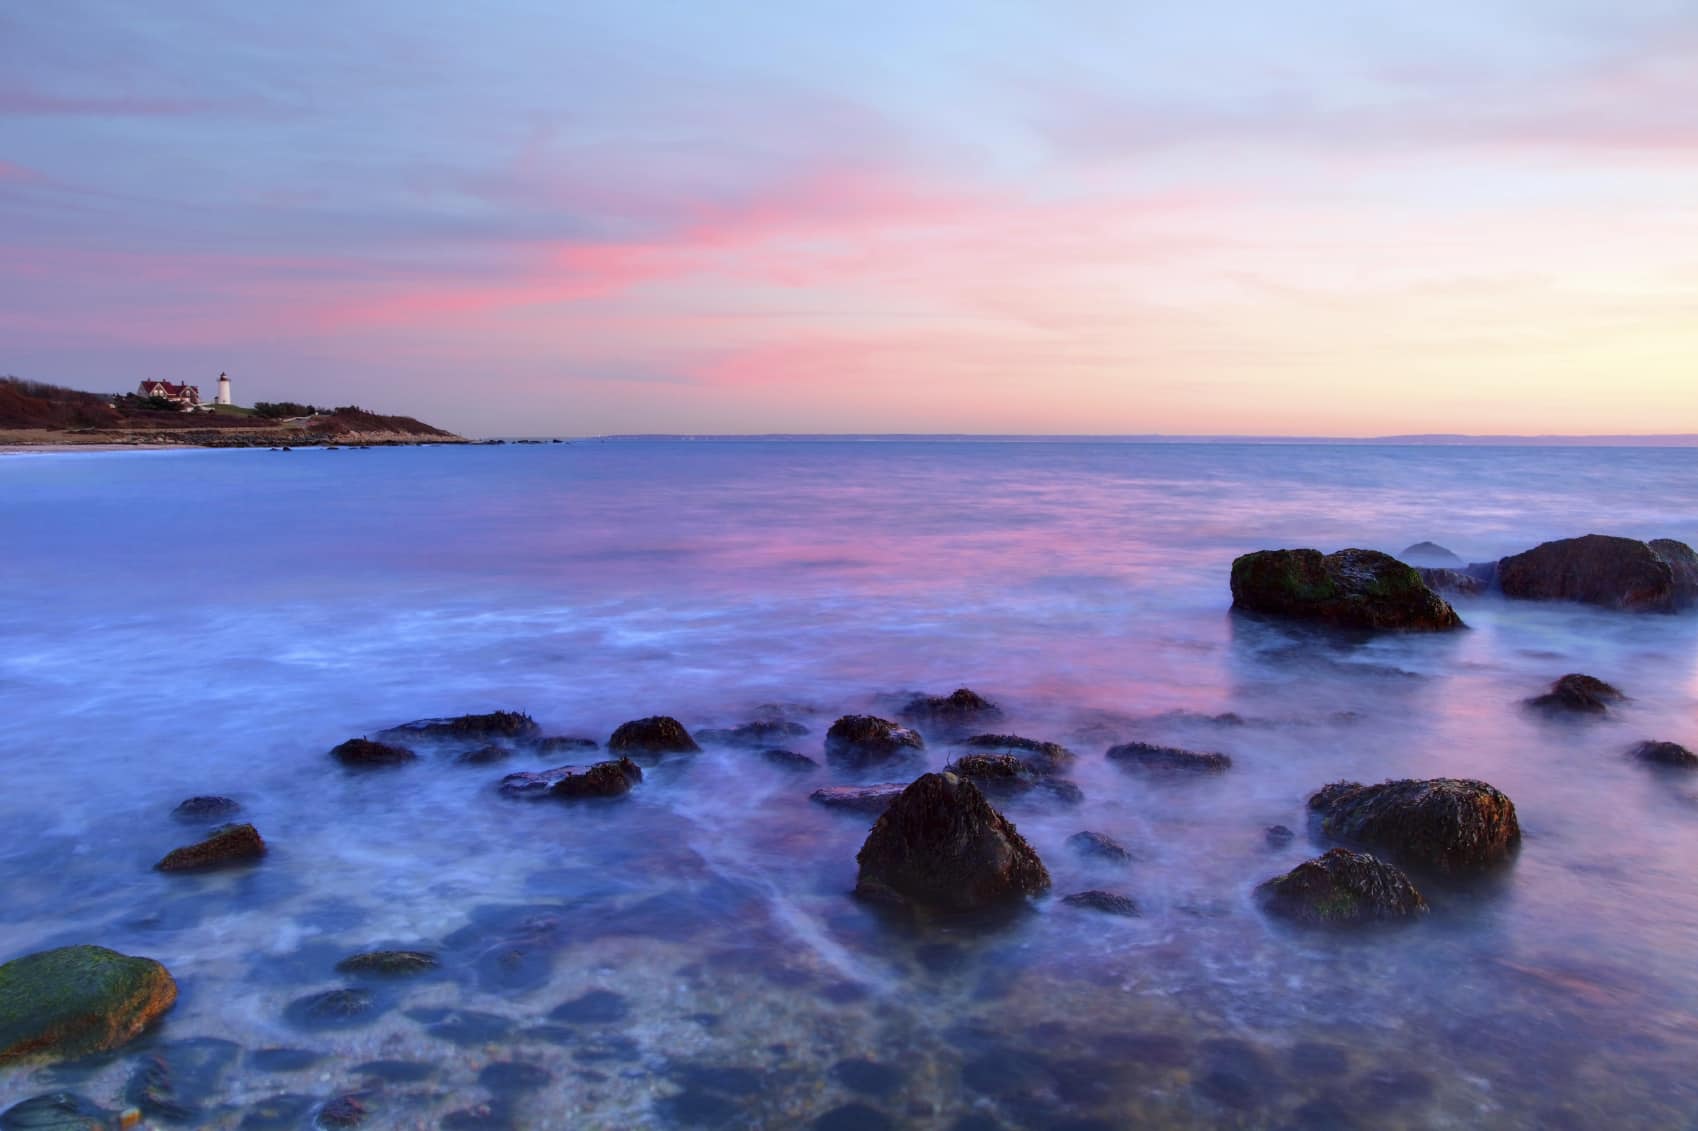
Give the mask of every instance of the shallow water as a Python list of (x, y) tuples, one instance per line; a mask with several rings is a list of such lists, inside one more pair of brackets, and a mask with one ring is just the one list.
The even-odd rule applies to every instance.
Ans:
[[(1352, 642), (1290, 633), (1228, 614), (1227, 567), (1239, 552), (1275, 545), (1400, 547), (1429, 537), (1476, 561), (1586, 531), (1698, 541), (1698, 480), (1691, 451), (1022, 443), (588, 442), (540, 447), (22, 456), (0, 459), (0, 715), (7, 723), (0, 825), (0, 958), (76, 941), (159, 957), (178, 976), (183, 997), (160, 1031), (106, 1063), (0, 1070), (0, 1105), (65, 1085), (113, 1108), (148, 1050), (188, 1063), (196, 1037), (241, 1045), (199, 1082), (186, 1126), (309, 1126), (326, 1100), (358, 1091), (369, 1126), (1276, 1127), (1671, 1127), (1698, 1119), (1698, 972), (1688, 956), (1698, 925), (1698, 784), (1631, 765), (1622, 751), (1647, 736), (1698, 745), (1698, 617), (1631, 616), (1486, 598), (1458, 601), (1468, 633)], [(504, 801), (492, 787), (503, 772), (546, 764), (457, 767), (445, 753), (397, 771), (348, 776), (326, 754), (336, 742), (414, 718), (507, 708), (530, 711), (549, 733), (605, 737), (624, 719), (670, 713), (694, 730), (738, 724), (773, 703), (812, 729), (794, 748), (816, 755), (832, 718), (966, 684), (1003, 705), (1002, 730), (1064, 742), (1079, 753), (1077, 808), (1013, 800), (1004, 809), (1050, 865), (1057, 895), (1099, 886), (1134, 896), (1142, 916), (1119, 919), (1046, 900), (1004, 925), (902, 924), (848, 897), (868, 820), (808, 803), (837, 773), (791, 774), (731, 748), (664, 763), (624, 802), (595, 808)], [(1515, 864), (1493, 881), (1428, 891), (1435, 913), (1412, 928), (1339, 938), (1268, 923), (1250, 897), (1255, 884), (1320, 850), (1305, 834), (1303, 799), (1328, 780), (1482, 776), (1516, 800), (1526, 839)], [(150, 865), (195, 832), (168, 817), (175, 802), (197, 792), (236, 796), (272, 846), (266, 861), (240, 873), (167, 877)], [(441, 975), (378, 986), (371, 1015), (339, 1029), (301, 1027), (289, 1003), (342, 985), (337, 960), (380, 943), (440, 952)], [(1105, 762), (1106, 746), (1135, 736), (1232, 754), (1233, 770), (1210, 780), (1152, 784)], [(1558, 725), (1517, 706), (1567, 670), (1601, 675), (1633, 696), (1606, 721)], [(1124, 870), (1083, 861), (1064, 842), (1082, 828), (1111, 833), (1136, 853)], [(1269, 848), (1264, 826), (1298, 829), (1290, 847)], [(377, 1060), (423, 1065), (370, 1074)]]

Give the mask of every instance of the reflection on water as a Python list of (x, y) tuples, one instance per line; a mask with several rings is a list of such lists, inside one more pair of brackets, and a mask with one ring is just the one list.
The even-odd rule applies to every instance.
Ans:
[[(1693, 1084), (1698, 783), (1645, 771), (1621, 756), (1639, 738), (1698, 741), (1698, 621), (1475, 600), (1458, 606), (1472, 629), (1448, 637), (1335, 639), (1230, 617), (1225, 581), (1232, 556), (1265, 545), (1400, 547), (1430, 537), (1475, 560), (1587, 530), (1697, 540), (1698, 484), (1686, 452), (1057, 445), (627, 443), (451, 451), (177, 453), (8, 459), (0, 465), (0, 706), (8, 725), (0, 830), (0, 957), (82, 940), (160, 957), (180, 978), (181, 1003), (147, 1045), (102, 1062), (0, 1073), (0, 1103), (64, 1086), (120, 1107), (149, 1048), (173, 1068), (186, 1126), (300, 1126), (360, 1107), (368, 1126), (1503, 1127), (1683, 1127), (1698, 1114)], [(1057, 896), (1096, 887), (1136, 898), (1138, 919), (1096, 914), (1049, 899), (997, 929), (883, 918), (847, 897), (868, 819), (807, 802), (836, 772), (798, 773), (729, 747), (662, 763), (625, 802), (591, 808), (501, 799), (494, 781), (540, 760), (460, 767), (445, 750), (402, 770), (349, 777), (326, 756), (336, 742), (411, 718), (501, 708), (529, 710), (551, 734), (606, 735), (624, 719), (669, 712), (699, 732), (779, 711), (811, 728), (792, 748), (816, 756), (831, 719), (967, 684), (1004, 705), (1003, 731), (1069, 744), (1082, 804), (1011, 799), (1005, 809), (1050, 866)], [(1482, 776), (1515, 798), (1527, 839), (1511, 870), (1482, 884), (1427, 888), (1436, 912), (1416, 928), (1346, 938), (1295, 932), (1265, 921), (1249, 899), (1256, 883), (1314, 853), (1302, 800), (1327, 780)], [(210, 877), (160, 876), (150, 864), (192, 834), (168, 813), (198, 792), (235, 796), (273, 847), (258, 868)], [(1571, 669), (1607, 678), (1633, 696), (1612, 718), (1573, 725), (1526, 713), (1517, 702)], [(1231, 753), (1232, 771), (1202, 780), (1148, 781), (1101, 757), (1129, 738)], [(423, 978), (361, 983), (334, 972), (348, 954), (383, 946), (432, 950), (444, 966)], [(1067, 841), (1087, 829), (1125, 844), (1130, 862), (1083, 855)], [(1271, 824), (1297, 829), (1293, 844), (1269, 846)]]

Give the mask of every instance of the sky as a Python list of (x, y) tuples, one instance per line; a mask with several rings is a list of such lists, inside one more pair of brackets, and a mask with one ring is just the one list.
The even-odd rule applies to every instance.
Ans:
[(0, 372), (109, 392), (158, 377), (211, 387), (228, 370), (238, 400), (296, 400), (408, 413), (470, 435), (819, 432), (1331, 435), (1698, 432), (1698, 0), (1431, 0), (1351, 5), (1285, 0), (962, 2), (426, 0), (234, 4), (221, 0), (56, 0), (0, 6)]

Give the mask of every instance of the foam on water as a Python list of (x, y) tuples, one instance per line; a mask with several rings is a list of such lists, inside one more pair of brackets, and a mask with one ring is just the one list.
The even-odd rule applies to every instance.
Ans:
[[(310, 1070), (222, 1081), (203, 1125), (231, 1126), (272, 1091), (329, 1096), (361, 1085), (354, 1063), (397, 1056), (433, 1064), (432, 1081), (369, 1096), (384, 1126), (425, 1126), (491, 1096), (475, 1078), (488, 1061), (520, 1058), (551, 1073), (549, 1087), (508, 1100), (516, 1126), (800, 1125), (846, 1102), (866, 1102), (902, 1125), (947, 1127), (968, 1112), (1023, 1126), (1087, 1119), (1166, 1126), (1670, 1126), (1698, 1115), (1686, 1068), (1698, 1046), (1698, 980), (1687, 955), (1698, 921), (1698, 784), (1645, 771), (1622, 753), (1646, 736), (1698, 744), (1698, 617), (1639, 617), (1486, 598), (1459, 603), (1468, 633), (1333, 641), (1231, 617), (1225, 576), (1237, 553), (1278, 544), (1389, 549), (1431, 537), (1475, 561), (1588, 530), (1698, 541), (1698, 484), (1688, 452), (1028, 444), (649, 443), (460, 450), (122, 454), (0, 460), (0, 710), (7, 721), (0, 831), (0, 958), (77, 940), (158, 956), (182, 979), (183, 999), (153, 1042), (207, 1035), (325, 1052)], [(327, 749), (407, 719), (503, 708), (529, 710), (549, 733), (605, 736), (626, 718), (672, 713), (694, 730), (742, 723), (771, 703), (812, 729), (792, 747), (816, 756), (831, 719), (966, 684), (1005, 706), (995, 730), (1061, 741), (1077, 751), (1078, 808), (1011, 801), (1006, 810), (1052, 869), (1056, 895), (1100, 886), (1136, 897), (1141, 918), (1097, 916), (1051, 900), (999, 927), (894, 922), (848, 897), (867, 822), (807, 802), (835, 773), (794, 774), (727, 748), (657, 766), (627, 801), (601, 809), (502, 800), (494, 779), (541, 762), (461, 768), (442, 753), (395, 772), (345, 776)], [(1256, 884), (1313, 853), (1302, 801), (1327, 780), (1482, 776), (1516, 800), (1527, 839), (1513, 867), (1493, 881), (1430, 893), (1436, 913), (1415, 928), (1354, 939), (1296, 933), (1265, 920), (1250, 896)], [(441, 950), (444, 976), (388, 988), (381, 1017), (349, 1030), (301, 1032), (283, 1016), (292, 999), (341, 984), (334, 961), (378, 943)], [(167, 816), (178, 799), (206, 791), (237, 796), (274, 850), (251, 872), (163, 877), (150, 864), (193, 833)], [(1106, 746), (1135, 737), (1232, 754), (1233, 770), (1205, 781), (1149, 782), (1104, 760)], [(1564, 725), (1527, 713), (1518, 702), (1572, 669), (1603, 676), (1633, 697), (1607, 720)], [(599, 987), (624, 996), (623, 1020), (571, 1028), (548, 1020), (556, 1005)], [(1081, 828), (1109, 832), (1136, 853), (1124, 870), (1082, 860), (1065, 843)], [(856, 1092), (832, 1066), (865, 1058), (900, 1069), (894, 1087)], [(408, 1015), (432, 1008), (491, 1014), (487, 1040)], [(116, 1103), (131, 1056), (75, 1079), (98, 1101)], [(48, 1089), (62, 1069), (0, 1073), (0, 1103)], [(1278, 822), (1299, 830), (1293, 845), (1270, 849), (1261, 830)], [(766, 1073), (753, 1092), (733, 1068)]]

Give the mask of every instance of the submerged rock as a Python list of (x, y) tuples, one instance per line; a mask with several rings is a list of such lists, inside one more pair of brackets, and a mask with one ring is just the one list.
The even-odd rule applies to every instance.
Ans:
[(1464, 596), (1475, 596), (1485, 593), (1490, 587), (1489, 580), (1474, 573), (1452, 568), (1437, 568), (1416, 566), (1416, 572), (1427, 586), (1437, 592), (1449, 592)]
[(455, 759), (456, 764), (481, 766), (504, 761), (511, 757), (512, 751), (508, 747), (498, 744), (490, 743), (459, 754)]
[(172, 810), (172, 817), (186, 823), (206, 823), (226, 820), (241, 810), (242, 806), (232, 798), (215, 795), (199, 795), (184, 800)]
[(71, 1092), (60, 1091), (28, 1098), (0, 1113), (0, 1131), (114, 1131), (135, 1126), (139, 1121), (140, 1113), (134, 1111), (114, 1112), (103, 1108), (85, 1097)]
[(1036, 740), (1016, 735), (992, 734), (979, 734), (962, 740), (958, 745), (986, 752), (1015, 754), (1036, 773), (1046, 775), (1058, 773), (1074, 763), (1076, 759), (1075, 753), (1059, 743)]
[(1625, 697), (1618, 689), (1599, 679), (1585, 674), (1573, 673), (1563, 676), (1553, 683), (1546, 694), (1527, 700), (1528, 705), (1545, 711), (1601, 714), (1607, 712), (1609, 704), (1622, 701)]
[(441, 961), (433, 954), (421, 951), (405, 950), (379, 950), (355, 954), (336, 964), (336, 972), (352, 975), (368, 975), (384, 977), (402, 977), (418, 975), (437, 969)]
[(1265, 827), (1264, 838), (1269, 846), (1275, 848), (1282, 848), (1291, 843), (1295, 837), (1294, 831), (1288, 827), (1281, 824)]
[(1051, 879), (1041, 860), (1012, 824), (989, 804), (973, 783), (948, 772), (925, 774), (906, 788), (877, 820), (857, 857), (859, 871), (855, 892), (862, 897), (898, 900), (941, 910), (966, 911), (1011, 901), (1047, 890)]
[(0, 965), (0, 1062), (34, 1054), (63, 1058), (109, 1051), (135, 1038), (175, 1003), (178, 987), (164, 966), (151, 958), (126, 956), (100, 946), (80, 945), (39, 952)]
[(811, 757), (791, 750), (779, 748), (768, 748), (759, 751), (759, 756), (769, 764), (784, 769), (801, 772), (813, 771), (819, 768), (818, 763)]
[(1308, 800), (1309, 809), (1320, 815), (1323, 831), (1332, 838), (1377, 848), (1403, 863), (1447, 873), (1477, 872), (1505, 862), (1519, 844), (1521, 836), (1514, 805), (1508, 797), (1484, 781), (1462, 779), (1404, 780), (1369, 786), (1345, 781), (1325, 786)]
[(674, 753), (699, 753), (700, 747), (681, 723), (671, 717), (652, 716), (645, 718), (626, 722), (615, 730), (607, 743), (608, 750), (626, 755), (657, 756)]
[(731, 729), (711, 729), (700, 732), (698, 737), (703, 742), (753, 749), (769, 748), (782, 745), (789, 739), (806, 736), (810, 729), (802, 724), (785, 720), (763, 719), (745, 723)]
[(1223, 773), (1232, 766), (1232, 759), (1224, 753), (1192, 751), (1142, 742), (1130, 742), (1112, 747), (1106, 753), (1107, 758), (1125, 768), (1156, 774), (1187, 773), (1214, 774)]
[(1461, 567), (1464, 563), (1462, 558), (1447, 548), (1430, 541), (1422, 541), (1406, 547), (1397, 555), (1398, 559), (1417, 567), (1433, 567), (1447, 569)]
[(1136, 917), (1141, 913), (1136, 901), (1127, 896), (1098, 889), (1093, 889), (1064, 896), (1061, 902), (1068, 905), (1124, 917)]
[(1498, 562), (1497, 581), (1507, 597), (1530, 600), (1567, 600), (1627, 611), (1672, 611), (1698, 601), (1698, 557), (1687, 544), (1664, 538), (1650, 544), (1627, 538), (1591, 534), (1581, 537), (1551, 541)]
[(1117, 840), (1103, 833), (1091, 831), (1081, 831), (1070, 836), (1066, 842), (1075, 852), (1087, 858), (1122, 865), (1131, 863), (1134, 855)]
[(217, 1093), (224, 1078), (240, 1057), (241, 1049), (235, 1042), (218, 1038), (200, 1037), (160, 1045), (137, 1063), (126, 1085), (124, 1099), (147, 1117), (169, 1123), (189, 1123), (204, 1127), (211, 1114), (205, 1108)]
[(600, 743), (595, 739), (579, 736), (547, 736), (535, 740), (526, 744), (528, 749), (537, 754), (569, 753), (600, 749)]
[(810, 800), (825, 807), (869, 814), (882, 814), (897, 797), (907, 788), (908, 783), (896, 782), (861, 786), (832, 786), (815, 790), (810, 796)]
[(378, 738), (408, 741), (470, 741), (500, 738), (514, 740), (529, 739), (540, 735), (542, 728), (529, 716), (521, 712), (497, 711), (491, 713), (419, 720), (381, 731)]
[(1677, 743), (1666, 741), (1646, 741), (1636, 744), (1630, 751), (1630, 756), (1642, 762), (1653, 765), (1686, 769), (1698, 768), (1698, 755)]
[(351, 769), (367, 769), (397, 766), (416, 760), (418, 756), (409, 748), (362, 738), (355, 738), (347, 741), (332, 749), (331, 754), (344, 766)]
[(249, 864), (265, 855), (267, 847), (263, 839), (251, 823), (225, 825), (198, 843), (174, 849), (158, 862), (155, 869), (167, 872), (206, 871)]
[(876, 716), (852, 715), (837, 719), (828, 731), (825, 741), (825, 751), (828, 761), (841, 768), (857, 770), (916, 757), (924, 748), (924, 742), (918, 733)]
[(643, 776), (641, 768), (627, 756), (617, 760), (597, 763), (585, 769), (568, 768), (566, 773), (553, 783), (548, 792), (549, 796), (564, 799), (611, 798), (628, 793)]
[(1378, 551), (1351, 548), (1324, 555), (1313, 549), (1263, 550), (1241, 556), (1232, 564), (1231, 581), (1234, 608), (1248, 612), (1312, 621), (1342, 628), (1413, 631), (1439, 631), (1464, 627), (1454, 610), (1424, 583), (1413, 567)]
[(947, 730), (959, 730), (999, 720), (1004, 716), (999, 707), (968, 688), (959, 688), (947, 696), (914, 696), (900, 710), (899, 717), (904, 721), (917, 726)]
[(1403, 872), (1369, 854), (1336, 847), (1320, 857), (1306, 861), (1284, 875), (1268, 880), (1256, 889), (1259, 897), (1269, 913), (1306, 925), (1347, 926), (1379, 921), (1405, 920), (1428, 912), (1427, 902)]
[(368, 1023), (383, 1011), (371, 991), (355, 988), (341, 988), (310, 995), (292, 1001), (285, 1009), (285, 1019), (298, 1026), (310, 1029), (329, 1029), (357, 1027)]

